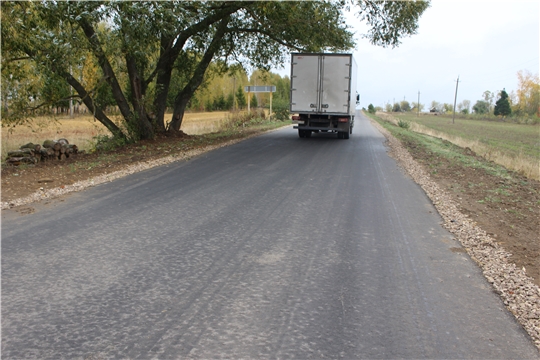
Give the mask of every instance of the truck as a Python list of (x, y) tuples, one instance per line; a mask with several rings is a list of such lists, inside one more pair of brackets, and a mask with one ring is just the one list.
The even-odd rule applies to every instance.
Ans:
[(312, 133), (325, 132), (336, 132), (338, 139), (348, 139), (353, 130), (356, 105), (359, 101), (359, 97), (356, 93), (356, 84), (357, 66), (352, 54), (332, 53), (291, 53), (291, 67), (290, 110), (293, 122), (300, 138), (310, 138)]

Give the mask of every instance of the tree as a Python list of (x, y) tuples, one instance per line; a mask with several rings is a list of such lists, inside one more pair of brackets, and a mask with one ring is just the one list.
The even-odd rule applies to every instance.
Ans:
[[(186, 2), (182, 1), (106, 2), (49, 2), (2, 2), (2, 69), (9, 62), (31, 61), (38, 71), (50, 71), (70, 85), (79, 99), (114, 135), (133, 139), (153, 137), (155, 133), (167, 130), (174, 132), (180, 129), (184, 113), (195, 93), (209, 79), (208, 71), (225, 74), (233, 63), (242, 62), (244, 67), (268, 69), (272, 64), (282, 64), (287, 50), (315, 52), (348, 50), (354, 46), (352, 35), (344, 20), (344, 12), (353, 7), (359, 9), (361, 19), (366, 21), (371, 29), (365, 36), (373, 43), (382, 46), (398, 46), (401, 38), (416, 33), (419, 18), (430, 3), (426, 1), (397, 2), (389, 1), (355, 1), (274, 2), (254, 1)], [(92, 88), (69, 70), (81, 65), (83, 58), (90, 56), (99, 69), (97, 84)], [(100, 93), (112, 97), (124, 120), (125, 126), (117, 126), (107, 115), (103, 104), (95, 100)], [(168, 105), (172, 107), (172, 118), (167, 122), (164, 117)], [(14, 98), (3, 97), (4, 102), (15, 102)], [(17, 93), (18, 100), (30, 99)], [(315, 23), (318, 31), (312, 31)]]
[(369, 39), (373, 45), (388, 46), (398, 46), (402, 37), (412, 35), (416, 33), (418, 26), (418, 21), (423, 12), (429, 7), (429, 1), (372, 1), (374, 0), (362, 1), (360, 0), (356, 2), (360, 9), (360, 20), (368, 23), (369, 28), (368, 33), (364, 37)]
[(519, 115), (527, 115), (531, 116), (537, 113), (540, 117), (540, 78), (538, 74), (534, 75), (528, 71), (520, 71), (517, 73), (518, 79), (518, 87), (516, 93), (516, 102), (513, 111)]
[(404, 100), (400, 102), (400, 106), (402, 111), (406, 112), (411, 111), (411, 107), (408, 101), (407, 101)]
[(447, 103), (443, 103), (445, 104), (442, 104), (442, 111), (446, 113), (452, 112), (453, 111), (453, 107), (452, 104)]
[(489, 113), (489, 104), (487, 101), (479, 100), (478, 100), (473, 107), (473, 109), (474, 113), (479, 114), (485, 114)]
[(494, 110), (494, 115), (498, 116), (500, 115), (504, 117), (509, 115), (511, 114), (511, 110), (510, 103), (508, 99), (508, 95), (504, 89), (503, 89), (500, 94), (499, 98), (496, 102)]
[(470, 112), (470, 100), (464, 100), (462, 101), (463, 109), (462, 108), (461, 112), (467, 114)]
[(458, 109), (458, 112), (465, 114), (468, 114), (470, 110), (470, 101), (468, 100), (464, 100), (457, 105)]
[(372, 114), (375, 114), (376, 112), (375, 107), (371, 104), (369, 104), (368, 107), (368, 112)]
[(236, 93), (236, 99), (238, 108), (242, 109), (246, 107), (247, 105), (247, 101), (245, 96), (244, 91), (242, 86), (239, 86)]
[(433, 100), (431, 103), (430, 110), (432, 112), (443, 112), (443, 104), (442, 104), (438, 102)]
[(399, 103), (395, 103), (392, 108), (392, 111), (395, 112), (400, 112), (402, 111), (401, 107)]
[(424, 104), (423, 104), (416, 102), (412, 102), (412, 110), (416, 111), (414, 112), (421, 111), (424, 109)]
[(483, 94), (484, 101), (488, 104), (488, 113), (491, 112), (492, 105), (494, 97), (494, 93), (488, 90), (485, 90)]
[(258, 102), (256, 94), (254, 94), (256, 93), (252, 94), (250, 102), (250, 108), (256, 109), (258, 106)]

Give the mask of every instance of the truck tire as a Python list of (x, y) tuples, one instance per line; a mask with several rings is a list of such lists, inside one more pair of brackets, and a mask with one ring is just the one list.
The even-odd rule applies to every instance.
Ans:
[(343, 134), (345, 134), (341, 132), (337, 132), (337, 135), (338, 139), (343, 139)]
[(310, 138), (312, 134), (312, 131), (308, 130), (305, 130), (305, 136), (306, 138)]
[(350, 134), (348, 133), (350, 132), (346, 132), (342, 133), (343, 135), (343, 139), (349, 139)]
[(300, 138), (304, 138), (305, 136), (305, 131), (300, 129), (298, 129), (298, 134)]

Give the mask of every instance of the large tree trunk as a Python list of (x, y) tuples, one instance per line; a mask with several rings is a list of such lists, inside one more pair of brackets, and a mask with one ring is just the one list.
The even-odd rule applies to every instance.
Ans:
[(116, 137), (122, 138), (126, 138), (125, 134), (121, 130), (115, 123), (110, 120), (100, 108), (95, 106), (93, 100), (79, 81), (74, 78), (70, 73), (60, 71), (59, 74), (61, 76), (75, 89), (88, 109), (96, 118), (99, 121)]
[[(178, 51), (173, 52), (171, 47), (173, 40), (168, 38), (162, 37), (161, 42), (161, 53), (160, 58), (156, 67), (157, 76), (156, 77), (156, 94), (154, 100), (154, 110), (155, 114), (154, 121), (154, 127), (156, 131), (163, 132), (166, 130), (164, 120), (167, 103), (167, 98), (169, 90), (172, 73), (173, 65), (178, 55)], [(177, 48), (184, 43), (180, 44), (176, 44)]]
[(221, 41), (226, 33), (227, 27), (230, 20), (230, 16), (227, 16), (221, 20), (218, 25), (212, 41), (202, 58), (196, 69), (194, 74), (188, 83), (180, 93), (175, 98), (174, 110), (169, 129), (170, 132), (178, 132), (180, 129), (187, 104), (192, 97), (197, 88), (201, 85), (204, 79), (204, 75), (215, 54), (221, 46)]
[(95, 55), (106, 79), (107, 83), (111, 86), (112, 94), (122, 115), (127, 122), (133, 121), (135, 117), (131, 110), (117, 79), (113, 69), (102, 48), (94, 29), (84, 16), (78, 17), (78, 21), (90, 44), (94, 55)]
[(140, 78), (135, 59), (131, 56), (126, 56), (126, 62), (132, 90), (133, 105), (137, 115), (134, 119), (130, 119), (132, 125), (136, 130), (138, 136), (136, 137), (143, 139), (152, 139), (154, 136), (154, 131), (145, 108), (144, 105), (143, 99), (145, 95), (145, 91), (146, 87), (143, 80)]

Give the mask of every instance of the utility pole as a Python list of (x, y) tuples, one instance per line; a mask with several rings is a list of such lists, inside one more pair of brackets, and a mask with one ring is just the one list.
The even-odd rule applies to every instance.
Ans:
[(419, 117), (420, 107), (420, 91), (418, 91), (418, 99), (417, 106), (418, 110), (417, 111), (417, 117)]
[(455, 111), (457, 98), (457, 94), (459, 81), (459, 74), (456, 82), (456, 84), (455, 97), (453, 111), (453, 122), (452, 122), (454, 125), (455, 121)]

